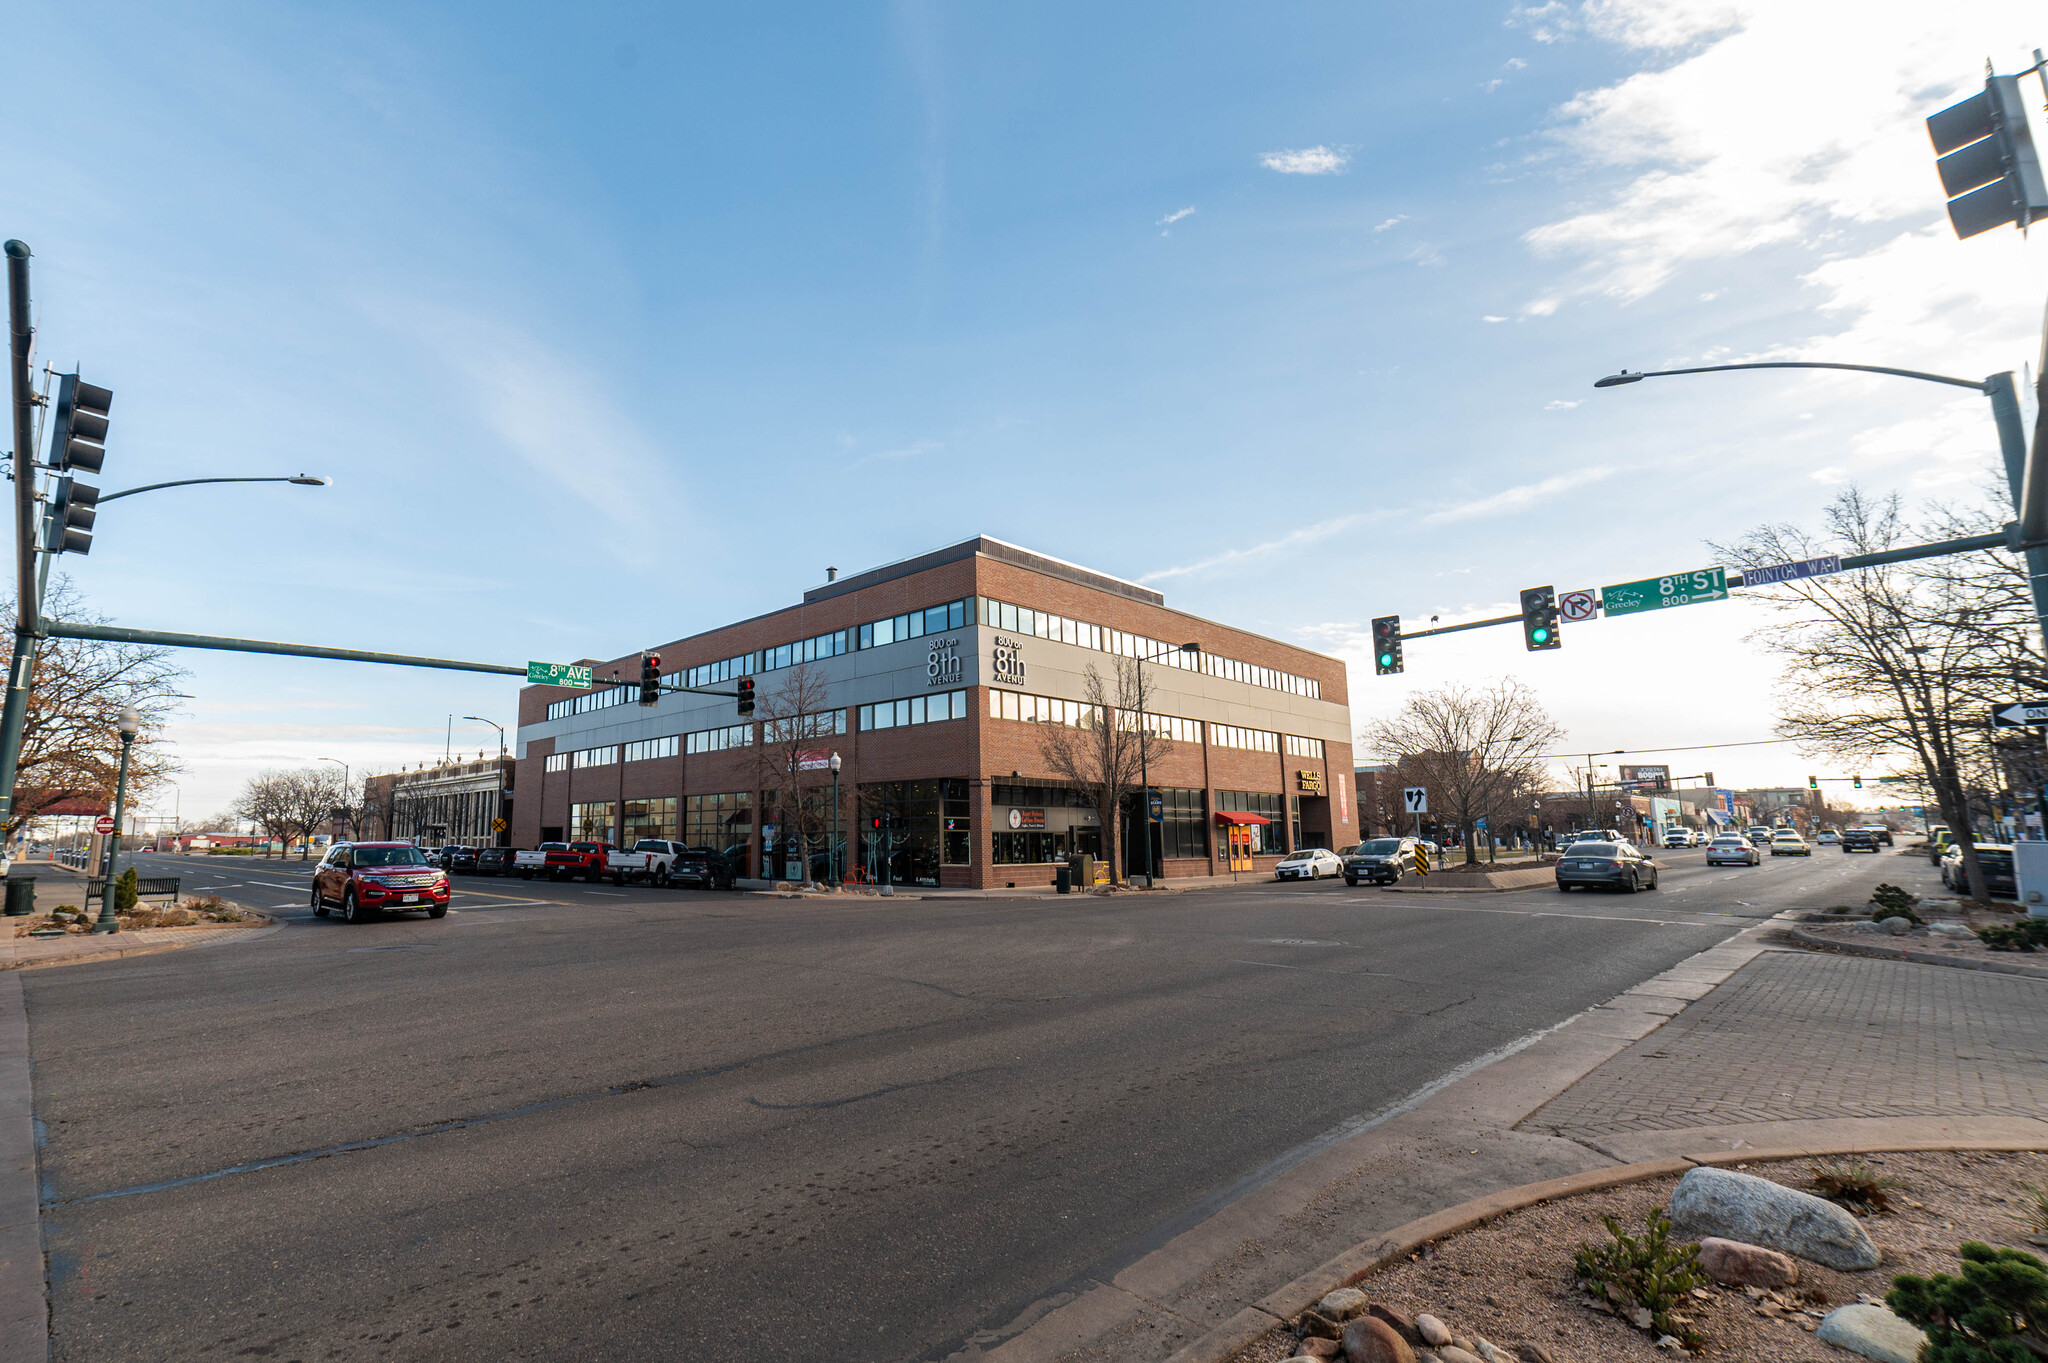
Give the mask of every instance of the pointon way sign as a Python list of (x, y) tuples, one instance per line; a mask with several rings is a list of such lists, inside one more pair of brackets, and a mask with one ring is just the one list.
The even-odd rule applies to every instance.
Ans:
[(1993, 708), (1991, 716), (1994, 728), (2014, 728), (2048, 726), (2048, 699), (2035, 699), (2008, 703)]

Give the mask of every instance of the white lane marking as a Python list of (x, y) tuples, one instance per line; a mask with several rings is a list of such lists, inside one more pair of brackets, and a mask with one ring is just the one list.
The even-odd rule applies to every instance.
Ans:
[[(1551, 917), (1582, 919), (1598, 921), (1643, 923), (1664, 926), (1687, 926), (1702, 927), (1719, 926), (1714, 924), (1692, 923), (1679, 920), (1662, 920), (1602, 914), (1585, 914), (1554, 911), (1518, 910), (1442, 904), (1420, 904), (1413, 907), (1445, 912), (1485, 913), (1514, 916)], [(1378, 900), (1353, 899), (1352, 902), (1367, 903), (1384, 903)]]
[(1232, 958), (1234, 963), (1273, 968), (1308, 971), (1316, 973), (1328, 973), (1349, 976), (1355, 975), (1394, 978), (1398, 977), (1388, 972), (1353, 971), (1265, 962)]
[(587, 894), (605, 897), (632, 897), (623, 893), (617, 892), (607, 892), (590, 890), (585, 892)]

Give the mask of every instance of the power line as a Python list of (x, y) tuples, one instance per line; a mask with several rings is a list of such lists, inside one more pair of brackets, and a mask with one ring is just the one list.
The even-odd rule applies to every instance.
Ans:
[[(1613, 755), (1637, 755), (1689, 751), (1700, 751), (1723, 748), (1799, 742), (1800, 740), (1784, 738), (1647, 749), (1594, 750), (1592, 756)], [(1585, 751), (1539, 755), (1538, 760), (1562, 759), (1587, 756)]]

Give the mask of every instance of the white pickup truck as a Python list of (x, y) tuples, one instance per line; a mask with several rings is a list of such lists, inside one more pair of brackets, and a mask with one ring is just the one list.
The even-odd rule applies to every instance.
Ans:
[(683, 844), (657, 839), (642, 839), (628, 852), (606, 842), (544, 843), (538, 849), (516, 853), (513, 870), (524, 879), (542, 875), (552, 880), (581, 878), (593, 883), (606, 876), (621, 887), (630, 880), (660, 887), (667, 886), (676, 857), (685, 849)]

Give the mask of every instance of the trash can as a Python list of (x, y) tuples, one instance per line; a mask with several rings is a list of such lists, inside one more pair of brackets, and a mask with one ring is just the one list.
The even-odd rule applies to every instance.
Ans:
[(1071, 865), (1063, 860), (1056, 865), (1056, 892), (1063, 895), (1071, 893)]
[(5, 916), (32, 916), (35, 911), (35, 879), (31, 877), (11, 877), (6, 880)]

